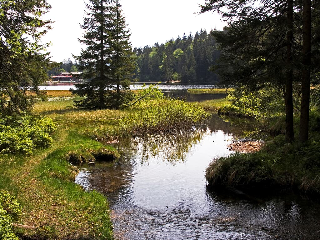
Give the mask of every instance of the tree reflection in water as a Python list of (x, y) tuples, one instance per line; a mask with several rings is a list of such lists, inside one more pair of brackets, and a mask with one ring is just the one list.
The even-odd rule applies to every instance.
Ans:
[[(125, 151), (127, 156), (133, 154), (140, 157), (139, 158), (143, 162), (147, 162), (151, 157), (154, 158), (161, 159), (161, 161), (167, 161), (173, 164), (177, 162), (184, 161), (186, 153), (197, 143), (201, 140), (206, 131), (205, 129), (199, 128), (193, 128), (188, 130), (184, 130), (178, 131), (174, 134), (161, 134), (140, 136), (125, 142), (125, 144), (122, 144), (121, 149)], [(131, 148), (131, 154), (127, 151)]]

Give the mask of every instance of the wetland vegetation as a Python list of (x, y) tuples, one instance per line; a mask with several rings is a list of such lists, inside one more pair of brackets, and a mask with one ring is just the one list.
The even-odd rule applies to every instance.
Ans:
[[(34, 135), (30, 136), (23, 128), (26, 124), (32, 132), (32, 126), (27, 125), (29, 118), (16, 120), (22, 125), (13, 124), (11, 128), (27, 133), (19, 135), (20, 139), (6, 138), (14, 142), (20, 142), (18, 146), (8, 143), (14, 150), (15, 154), (7, 152), (7, 148), (3, 147), (0, 157), (1, 175), (0, 185), (4, 195), (11, 193), (17, 199), (10, 201), (19, 206), (21, 212), (18, 216), (5, 202), (0, 203), (4, 208), (7, 223), (0, 223), (12, 228), (0, 233), (3, 235), (15, 233), (19, 237), (32, 239), (36, 238), (55, 239), (75, 239), (79, 238), (88, 239), (112, 239), (112, 232), (107, 199), (96, 191), (85, 192), (81, 187), (74, 183), (74, 178), (79, 170), (69, 162), (76, 163), (113, 160), (119, 158), (119, 152), (108, 143), (115, 141), (121, 141), (121, 137), (127, 136), (150, 134), (156, 132), (177, 131), (192, 127), (195, 123), (204, 120), (208, 115), (201, 107), (178, 100), (164, 98), (162, 92), (152, 88), (138, 92), (128, 108), (120, 110), (86, 110), (74, 108), (73, 99), (64, 99), (68, 92), (48, 92), (48, 101), (38, 101), (34, 106), (32, 113), (40, 119), (45, 119), (41, 122), (32, 122), (39, 127), (48, 122), (44, 127), (47, 131), (35, 131), (47, 137), (43, 140)], [(33, 151), (19, 146), (29, 141), (34, 138), (44, 144), (39, 146), (32, 145)], [(6, 224), (15, 220), (15, 225)], [(50, 140), (47, 144), (46, 139)]]
[[(111, 212), (107, 198), (95, 190), (87, 191), (73, 181), (79, 172), (78, 164), (98, 165), (100, 161), (112, 162), (106, 169), (119, 169), (128, 175), (128, 182), (132, 181), (132, 174), (121, 166), (121, 143), (133, 142), (149, 158), (154, 158), (157, 152), (164, 152), (160, 165), (147, 162), (147, 169), (154, 168), (141, 182), (151, 182), (156, 168), (162, 164), (161, 180), (176, 162), (176, 157), (184, 159), (190, 149), (204, 137), (211, 148), (216, 136), (219, 140), (214, 147), (223, 153), (216, 154), (206, 172), (208, 190), (229, 189), (252, 200), (249, 193), (258, 190), (285, 190), (320, 197), (320, 160), (319, 28), (319, 2), (308, 0), (260, 1), (257, 5), (250, 1), (205, 1), (200, 12), (215, 11), (220, 12), (228, 24), (223, 31), (200, 32), (194, 36), (184, 36), (160, 45), (132, 50), (130, 36), (119, 2), (114, 0), (88, 1), (86, 15), (82, 26), (84, 34), (80, 41), (86, 46), (76, 58), (83, 82), (70, 92), (40, 92), (39, 85), (48, 80), (48, 71), (60, 65), (51, 61), (49, 55), (43, 52), (49, 45), (39, 40), (51, 27), (51, 22), (42, 19), (51, 7), (46, 0), (18, 2), (1, 0), (0, 9), (0, 217), (0, 239), (110, 239), (114, 237), (112, 220), (115, 212)], [(219, 239), (231, 238), (248, 239), (292, 238), (311, 239), (318, 233), (318, 204), (311, 218), (305, 216), (299, 205), (290, 203), (290, 209), (276, 212), (285, 217), (274, 223), (273, 206), (280, 206), (272, 200), (270, 205), (257, 207), (247, 202), (231, 205), (208, 193), (197, 163), (208, 164), (201, 153), (194, 162), (182, 162), (182, 168), (188, 165), (193, 170), (198, 170), (197, 185), (191, 177), (192, 198), (201, 190), (207, 212), (203, 214), (187, 192), (179, 192), (185, 184), (187, 168), (179, 175), (172, 171), (181, 189), (163, 188), (179, 201), (171, 208), (165, 194), (161, 195), (154, 186), (142, 185), (140, 199), (146, 199), (146, 189), (156, 190), (149, 203), (149, 208), (158, 204), (164, 211), (139, 208), (146, 221), (164, 221), (170, 232), (172, 212), (175, 216), (178, 236), (186, 229), (186, 237), (212, 236), (212, 225)], [(169, 83), (220, 83), (233, 89), (188, 90), (191, 95), (214, 94), (228, 95), (223, 99), (189, 103), (182, 100), (165, 97), (162, 92), (153, 87), (134, 92), (130, 91), (130, 81), (135, 78), (145, 81), (165, 81)], [(258, 152), (238, 153), (239, 148), (227, 147), (229, 135), (203, 123), (212, 112), (217, 112), (227, 125), (242, 129), (231, 137), (239, 137), (237, 144), (251, 143), (261, 139)], [(160, 223), (156, 225), (157, 231), (137, 233), (154, 237), (164, 232)], [(252, 223), (251, 216), (264, 216), (267, 225)], [(124, 166), (133, 169), (140, 164), (135, 159)], [(239, 208), (246, 217), (234, 216)], [(142, 216), (133, 211), (124, 217)], [(159, 140), (168, 145), (164, 148), (158, 145)], [(245, 209), (250, 204), (251, 217)], [(242, 219), (251, 226), (242, 225)], [(285, 234), (291, 225), (290, 235)], [(306, 217), (308, 225), (302, 224)], [(230, 155), (230, 148), (236, 151)], [(152, 144), (146, 147), (143, 142)]]

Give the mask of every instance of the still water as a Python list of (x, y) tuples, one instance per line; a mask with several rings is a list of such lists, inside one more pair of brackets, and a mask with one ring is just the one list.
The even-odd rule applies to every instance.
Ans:
[[(204, 89), (213, 88), (216, 86), (214, 85), (179, 85), (161, 84), (157, 84), (153, 86), (157, 86), (160, 89), (165, 91), (176, 90), (199, 89)], [(75, 89), (75, 86), (73, 85), (50, 85), (48, 86), (39, 86), (40, 90), (66, 90)], [(131, 90), (138, 90), (144, 88), (146, 88), (150, 85), (138, 84), (133, 84), (129, 86)]]
[(114, 234), (116, 239), (140, 240), (145, 239), (164, 240), (179, 239), (210, 239), (214, 240), (235, 239), (259, 239), (263, 240), (280, 239), (319, 239), (320, 229), (320, 205), (315, 201), (289, 194), (264, 197), (231, 193), (226, 191), (217, 193), (210, 192), (206, 189), (205, 170), (212, 160), (232, 154), (228, 147), (235, 136), (237, 129), (214, 114), (207, 124), (195, 127), (192, 131), (169, 136), (158, 135), (145, 138), (137, 138), (122, 142), (117, 146), (123, 157), (118, 161), (111, 163), (102, 163), (83, 168), (75, 181), (87, 190), (94, 189), (106, 195), (110, 203), (111, 215), (114, 227)]

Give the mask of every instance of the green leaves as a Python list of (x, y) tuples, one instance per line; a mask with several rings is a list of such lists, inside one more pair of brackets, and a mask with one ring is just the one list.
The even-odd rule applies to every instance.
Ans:
[(15, 235), (13, 231), (12, 224), (13, 221), (18, 219), (18, 218), (21, 213), (21, 209), (20, 205), (12, 195), (11, 195), (6, 191), (0, 190), (0, 239), (9, 240), (18, 240), (19, 238)]
[(56, 129), (56, 127), (51, 119), (46, 117), (40, 118), (29, 116), (24, 116), (17, 119), (10, 117), (0, 119), (0, 153), (14, 153), (18, 152), (26, 154), (31, 154), (37, 148), (42, 148), (47, 147), (51, 144), (53, 140), (50, 134)]
[(40, 83), (47, 79), (47, 69), (49, 60), (47, 54), (39, 53), (48, 45), (40, 43), (40, 38), (49, 28), (50, 21), (46, 21), (42, 20), (42, 16), (50, 7), (45, 0), (6, 1), (2, 0), (0, 6), (0, 106), (1, 114), (10, 115), (28, 110), (28, 108), (32, 103), (26, 94), (26, 89), (29, 87), (37, 88)]

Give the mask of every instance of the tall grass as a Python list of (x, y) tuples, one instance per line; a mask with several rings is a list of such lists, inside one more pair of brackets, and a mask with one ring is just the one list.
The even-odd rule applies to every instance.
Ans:
[(132, 134), (139, 135), (147, 133), (168, 133), (192, 127), (195, 124), (200, 122), (208, 117), (208, 115), (203, 108), (194, 104), (187, 103), (181, 100), (165, 99), (157, 99), (153, 100), (143, 101), (131, 108), (129, 113), (123, 118), (119, 122), (121, 134)]

